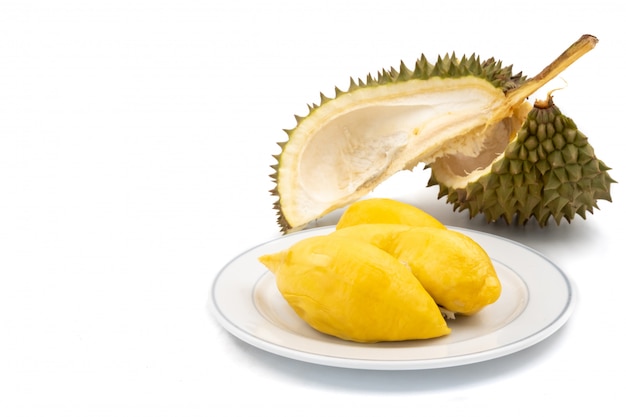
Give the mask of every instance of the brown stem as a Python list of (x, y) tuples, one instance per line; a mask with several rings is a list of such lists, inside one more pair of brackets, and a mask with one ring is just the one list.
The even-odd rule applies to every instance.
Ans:
[(534, 77), (528, 80), (518, 88), (510, 90), (506, 93), (508, 102), (513, 103), (520, 102), (524, 100), (559, 74), (569, 66), (585, 54), (594, 48), (598, 41), (595, 36), (586, 34), (581, 37), (566, 50), (555, 60)]

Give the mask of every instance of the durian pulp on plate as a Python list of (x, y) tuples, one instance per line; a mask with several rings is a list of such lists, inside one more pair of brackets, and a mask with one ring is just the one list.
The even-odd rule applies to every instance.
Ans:
[(503, 68), (500, 63), (493, 60), (481, 61), (475, 56), (459, 58), (447, 55), (431, 65), (423, 56), (412, 71), (402, 63), (399, 70), (382, 71), (376, 79), (368, 77), (366, 81), (352, 81), (346, 91), (336, 90), (336, 97), (331, 99), (322, 95), (320, 105), (310, 106), (308, 116), (297, 118), (297, 127), (287, 131), (288, 140), (279, 144), (282, 150), (277, 159), (272, 177), (276, 183), (273, 193), (279, 197), (275, 205), (279, 213), (279, 223), (284, 231), (299, 230), (310, 222), (363, 197), (388, 178), (401, 170), (412, 169), (419, 163), (429, 164), (437, 160), (447, 186), (459, 188), (484, 174), (501, 155), (506, 147), (514, 138), (532, 107), (526, 98), (593, 47), (598, 40), (586, 34), (537, 76), (528, 80), (520, 74), (513, 75), (510, 67)]

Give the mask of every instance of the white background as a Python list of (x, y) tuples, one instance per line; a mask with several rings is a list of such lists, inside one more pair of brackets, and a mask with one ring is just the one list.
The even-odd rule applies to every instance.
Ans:
[[(618, 2), (474, 1), (469, 2), (369, 1), (74, 1), (0, 1), (0, 414), (4, 416), (128, 416), (331, 415), (455, 414), (474, 415), (611, 415), (622, 403), (624, 366), (622, 337), (624, 293), (624, 113), (623, 53), (626, 37)], [(547, 340), (520, 353), (483, 363), (439, 370), (383, 372), (341, 369), (303, 363), (266, 353), (237, 340), (218, 325), (208, 310), (209, 290), (214, 277), (229, 260), (250, 247), (279, 236), (269, 191), (272, 158), (296, 114), (306, 114), (306, 104), (319, 101), (319, 91), (332, 96), (335, 84), (345, 89), (350, 76), (359, 77), (425, 55), (431, 59), (450, 51), (494, 57), (531, 76), (536, 73), (585, 32), (598, 36), (600, 44), (556, 80), (556, 103), (589, 136), (598, 156), (614, 169), (613, 203), (602, 201), (593, 216), (547, 229), (487, 225), (479, 218), (469, 222), (466, 212), (456, 213), (425, 186), (429, 174), (421, 169), (392, 178), (375, 193), (404, 200), (430, 211), (446, 223), (506, 236), (537, 249), (554, 261), (576, 285), (581, 296), (575, 313), (566, 326)]]

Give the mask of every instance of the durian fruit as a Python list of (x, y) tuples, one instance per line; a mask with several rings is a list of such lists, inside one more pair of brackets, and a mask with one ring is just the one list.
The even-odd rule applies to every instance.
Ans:
[[(276, 185), (272, 192), (277, 198), (274, 206), (278, 213), (278, 222), (283, 233), (303, 228), (312, 221), (361, 198), (398, 171), (412, 169), (422, 162), (427, 166), (454, 154), (455, 161), (468, 160), (463, 166), (471, 168), (465, 177), (474, 179), (489, 171), (493, 162), (515, 138), (532, 108), (527, 98), (583, 55), (595, 47), (598, 38), (585, 34), (535, 77), (527, 78), (492, 58), (483, 61), (476, 55), (458, 57), (454, 54), (440, 57), (432, 64), (422, 55), (412, 69), (401, 63), (398, 69), (383, 70), (377, 77), (369, 76), (364, 80), (352, 80), (345, 92), (337, 88), (334, 99), (321, 95), (321, 104), (309, 106), (309, 114), (303, 117), (296, 116), (296, 127), (286, 130), (289, 139), (280, 143), (281, 152), (277, 155), (271, 176)], [(449, 189), (463, 190), (462, 181), (458, 178), (455, 184), (442, 184)], [(581, 197), (589, 202), (604, 196), (601, 192)]]
[(406, 266), (385, 251), (365, 241), (327, 235), (307, 238), (282, 251), (261, 256), (259, 260), (275, 275), (277, 287), (284, 298), (298, 316), (316, 330), (346, 340), (366, 343), (434, 338), (449, 334), (450, 330), (436, 303)]
[(573, 120), (562, 114), (550, 95), (546, 101), (537, 101), (514, 139), (486, 170), (476, 170), (473, 175), (467, 175), (463, 164), (456, 160), (455, 156), (439, 158), (430, 165), (431, 171), (430, 185), (440, 185), (439, 198), (446, 197), (448, 202), (454, 205), (455, 210), (469, 210), (471, 218), (482, 212), (488, 222), (492, 222), (502, 218), (507, 223), (525, 224), (533, 216), (541, 227), (546, 226), (552, 217), (558, 225), (563, 218), (569, 223), (577, 215), (585, 219), (587, 212), (593, 213), (599, 199), (610, 200), (610, 186), (614, 181), (608, 174), (609, 168), (597, 158), (587, 138), (577, 127)]

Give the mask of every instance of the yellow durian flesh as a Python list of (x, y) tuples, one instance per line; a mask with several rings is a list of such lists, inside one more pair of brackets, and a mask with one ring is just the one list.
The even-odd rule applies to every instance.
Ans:
[(393, 242), (399, 233), (410, 230), (412, 226), (401, 224), (369, 223), (365, 223), (337, 229), (330, 234), (333, 236), (353, 239), (357, 239), (374, 245), (384, 250), (393, 245)]
[(300, 317), (316, 330), (342, 339), (359, 342), (375, 342), (433, 338), (447, 335), (450, 331), (437, 305), (406, 266), (384, 251), (369, 243), (354, 239), (326, 236), (315, 236), (298, 242), (284, 251), (262, 256), (259, 260), (275, 275), (278, 288), (287, 302)]
[(418, 208), (409, 204), (395, 200), (386, 198), (371, 198), (352, 203), (343, 213), (337, 222), (336, 229), (340, 229), (354, 225), (370, 223), (378, 224), (382, 223), (387, 224), (399, 224), (416, 227), (418, 226), (429, 227), (446, 228), (443, 224), (433, 216)]
[(466, 315), (472, 315), (496, 301), (501, 293), (501, 285), (491, 259), (481, 246), (467, 235), (452, 230), (428, 227), (411, 227), (403, 225), (385, 224), (361, 224), (337, 230), (332, 235), (350, 239), (359, 239), (379, 247), (409, 267), (414, 275), (433, 298), (437, 304), (450, 311)]
[(424, 287), (439, 305), (451, 311), (471, 316), (499, 299), (501, 292), (501, 284), (491, 260), (482, 247), (468, 236), (456, 231), (431, 228), (413, 228), (407, 231), (398, 233), (392, 244), (384, 248), (401, 262), (405, 262)]

